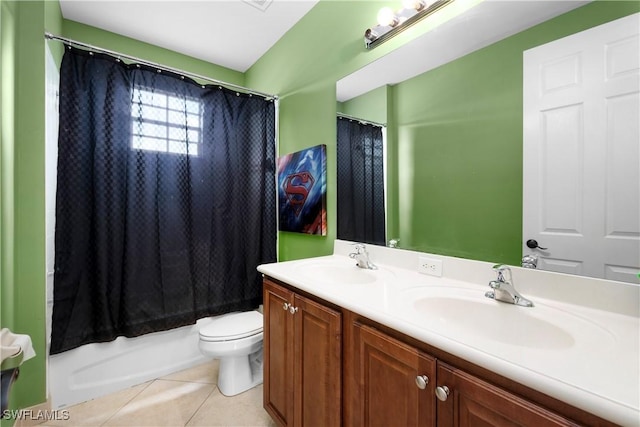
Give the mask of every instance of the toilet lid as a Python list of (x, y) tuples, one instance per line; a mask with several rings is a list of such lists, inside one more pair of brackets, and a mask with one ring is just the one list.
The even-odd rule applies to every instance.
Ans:
[(262, 314), (256, 311), (243, 312), (228, 314), (215, 319), (208, 325), (202, 328), (199, 332), (201, 337), (209, 341), (218, 340), (228, 340), (244, 338), (262, 332), (263, 326), (263, 318)]

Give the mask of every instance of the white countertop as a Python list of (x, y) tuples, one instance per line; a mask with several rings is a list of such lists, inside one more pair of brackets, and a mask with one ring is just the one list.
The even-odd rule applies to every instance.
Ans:
[[(262, 273), (420, 340), (461, 358), (608, 420), (626, 426), (640, 426), (640, 286), (553, 273), (533, 271), (512, 267), (514, 283), (519, 292), (534, 302), (535, 308), (524, 308), (484, 298), (489, 280), (495, 279), (492, 264), (389, 248), (368, 246), (371, 259), (379, 268), (374, 271), (358, 269), (346, 253), (352, 249), (348, 242), (335, 241), (334, 255), (262, 265), (257, 268)], [(417, 273), (418, 256), (426, 256), (443, 261), (443, 277), (436, 277)], [(427, 298), (438, 298), (436, 307), (442, 310), (442, 317), (427, 307), (429, 316), (420, 310), (420, 305), (435, 303)], [(347, 283), (337, 281), (344, 275), (356, 278)], [(358, 283), (360, 278), (370, 278), (370, 283)]]

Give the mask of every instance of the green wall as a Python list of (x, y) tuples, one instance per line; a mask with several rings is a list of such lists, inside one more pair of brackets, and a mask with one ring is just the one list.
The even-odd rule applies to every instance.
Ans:
[[(3, 0), (1, 4), (2, 36), (1, 52), (2, 60), (2, 128), (1, 132), (2, 158), (1, 277), (0, 292), (2, 313), (1, 317), (2, 326), (31, 337), (37, 356), (23, 364), (20, 376), (13, 387), (10, 398), (10, 408), (26, 407), (44, 402), (46, 398), (45, 278), (44, 134), (45, 82), (45, 41), (43, 35), (45, 29), (60, 29), (61, 15), (57, 3), (46, 5), (43, 1), (15, 2)], [(3, 420), (2, 425), (11, 425), (13, 420)]]
[(15, 101), (15, 69), (16, 43), (16, 3), (0, 0), (0, 73), (1, 77), (0, 82), (0, 191), (0, 277), (1, 281), (0, 294), (0, 326), (5, 327), (13, 327), (13, 229), (14, 225), (13, 186), (13, 170), (15, 135), (14, 115)]

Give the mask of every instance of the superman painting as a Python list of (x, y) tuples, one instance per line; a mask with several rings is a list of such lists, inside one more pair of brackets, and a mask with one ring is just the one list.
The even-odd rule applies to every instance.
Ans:
[(327, 229), (326, 224), (326, 145), (319, 145), (279, 157), (278, 162), (279, 227), (280, 231), (287, 231), (326, 236)]

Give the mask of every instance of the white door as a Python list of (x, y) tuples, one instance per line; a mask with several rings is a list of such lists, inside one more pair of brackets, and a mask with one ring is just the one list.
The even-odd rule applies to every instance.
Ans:
[[(523, 253), (539, 255), (538, 268), (547, 270), (636, 283), (640, 283), (640, 150), (640, 78), (639, 41), (640, 13), (629, 16), (524, 52), (523, 219)], [(531, 249), (525, 243), (531, 238), (547, 250)]]

